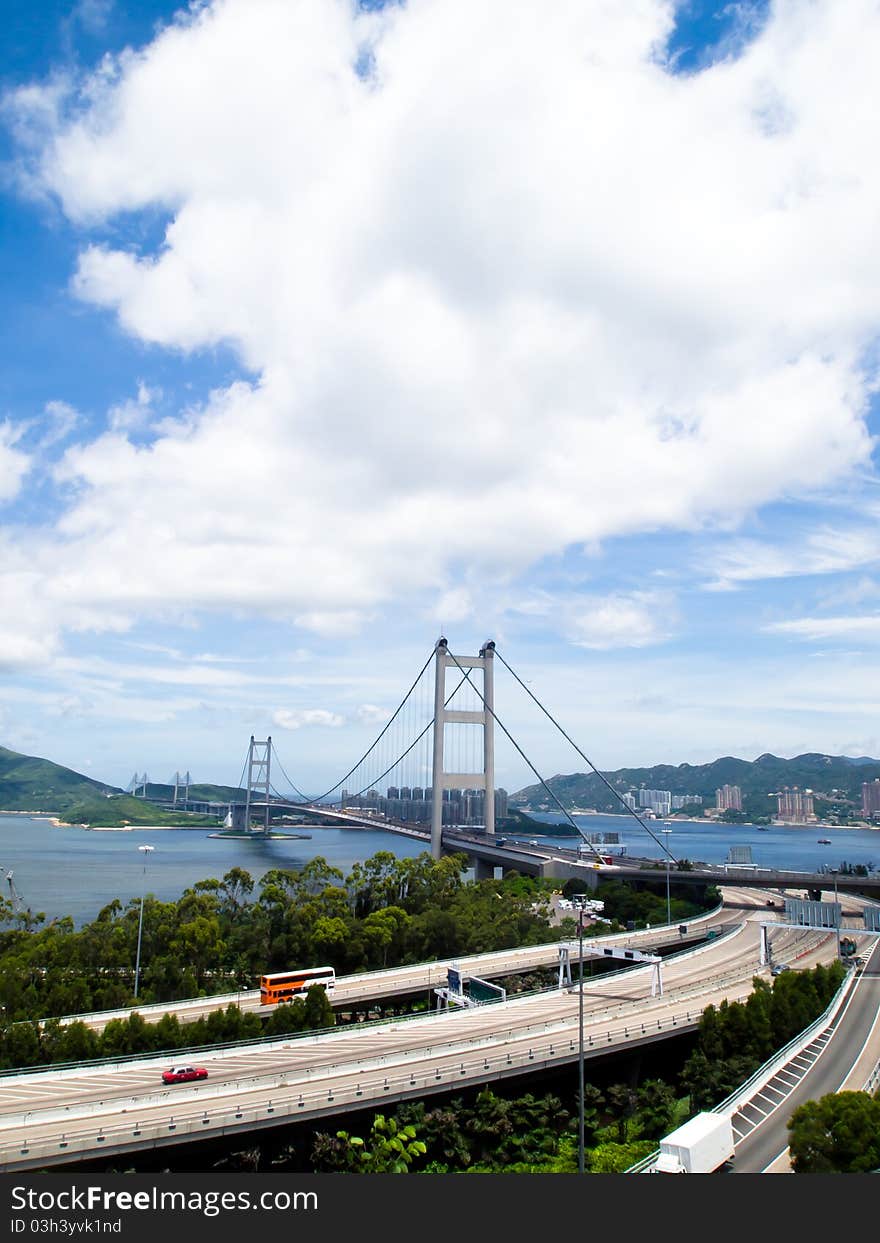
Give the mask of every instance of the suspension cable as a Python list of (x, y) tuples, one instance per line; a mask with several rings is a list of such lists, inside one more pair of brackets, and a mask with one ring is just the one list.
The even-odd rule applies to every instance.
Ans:
[[(452, 652), (448, 650), (448, 654), (462, 673), (480, 699), (483, 704), (484, 710), (488, 711), (547, 792), (555, 802), (575, 831), (599, 858), (602, 854), (590, 840), (588, 836), (576, 822), (544, 779), (525, 754), (496, 714), (493, 709), (488, 706), (483, 695), (470, 679), (470, 672), (466, 673)], [(484, 791), (484, 798), (494, 797), (494, 791)]]
[(360, 766), (375, 748), (396, 719), (423, 675), (434, 655), (432, 650), (413, 683), (409, 688), (395, 711), (371, 745), (352, 768), (332, 786), (323, 793), (313, 798), (306, 797), (293, 783), (287, 775), (279, 759), (278, 762), (285, 777), (294, 791), (307, 803), (320, 802), (340, 787)]
[[(273, 741), (272, 748), (276, 762), (291, 789), (305, 802), (314, 801), (309, 799), (293, 782), (289, 777), (278, 755), (276, 746)], [(273, 784), (271, 788), (279, 798), (284, 798)]]
[(245, 772), (247, 768), (248, 764), (249, 750), (248, 751), (248, 755), (246, 755), (243, 765), (242, 771), (240, 777), (238, 788), (240, 790), (244, 789), (244, 782)]
[(626, 810), (627, 814), (631, 815), (662, 849), (672, 862), (679, 862), (664, 842), (660, 841), (644, 820), (629, 805), (593, 763), (577, 745), (506, 661), (496, 648), (496, 656), (519, 684), (580, 756), (589, 766), (594, 773)]
[[(397, 765), (403, 761), (435, 723), (433, 716), (414, 740), (406, 749), (388, 768), (356, 793), (349, 796), (356, 798), (375, 785), (391, 772)], [(445, 702), (444, 707), (448, 705), (469, 675), (465, 674), (464, 678), (459, 682)]]

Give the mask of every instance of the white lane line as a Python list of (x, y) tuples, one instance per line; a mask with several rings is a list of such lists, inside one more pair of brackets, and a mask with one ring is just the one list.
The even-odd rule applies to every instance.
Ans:
[[(767, 1117), (772, 1110), (766, 1111), (762, 1110), (755, 1102), (756, 1098), (753, 1098), (745, 1108), (750, 1108), (761, 1115), (762, 1119)], [(760, 1125), (756, 1123), (755, 1126)]]

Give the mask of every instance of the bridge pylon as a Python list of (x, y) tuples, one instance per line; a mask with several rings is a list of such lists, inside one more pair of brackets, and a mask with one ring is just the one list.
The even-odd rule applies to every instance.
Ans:
[(271, 735), (264, 741), (257, 741), (251, 735), (249, 746), (247, 766), (247, 780), (245, 814), (245, 830), (251, 832), (250, 808), (253, 796), (259, 794), (264, 802), (264, 825), (262, 830), (265, 835), (269, 834), (270, 796), (270, 767), (272, 744)]
[[(487, 837), (494, 838), (495, 824), (494, 749), (494, 641), (486, 642), (476, 657), (453, 656), (449, 651), (447, 640), (441, 636), (435, 647), (435, 690), (432, 789), (431, 847), (432, 858), (440, 859), (442, 850), (443, 790), (466, 787), (483, 790), (484, 822)], [(483, 726), (483, 771), (479, 773), (449, 773), (444, 766), (444, 731), (446, 722), (476, 724)], [(451, 667), (457, 669), (476, 669), (482, 671), (482, 710), (459, 710), (446, 708), (446, 670)]]

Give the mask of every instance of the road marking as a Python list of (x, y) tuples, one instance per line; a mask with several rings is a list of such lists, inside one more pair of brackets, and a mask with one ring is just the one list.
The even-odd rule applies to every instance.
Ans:
[[(752, 1109), (761, 1115), (762, 1119), (767, 1117), (772, 1111), (772, 1109), (766, 1112), (759, 1107), (755, 1102), (755, 1098), (753, 1098), (746, 1107)], [(756, 1126), (760, 1124), (755, 1124)]]

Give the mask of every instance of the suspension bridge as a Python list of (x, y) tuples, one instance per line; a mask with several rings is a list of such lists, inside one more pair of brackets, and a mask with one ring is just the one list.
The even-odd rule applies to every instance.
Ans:
[[(238, 784), (245, 798), (228, 806), (227, 826), (245, 836), (269, 836), (276, 817), (292, 812), (316, 821), (385, 831), (423, 841), (435, 859), (446, 853), (466, 853), (478, 880), (494, 876), (496, 868), (561, 879), (578, 878), (594, 889), (608, 873), (632, 880), (658, 880), (658, 867), (675, 868), (675, 883), (700, 884), (731, 881), (729, 866), (688, 865), (683, 871), (662, 830), (658, 833), (607, 779), (490, 640), (474, 655), (454, 655), (445, 637), (440, 637), (402, 698), (365, 751), (330, 787), (310, 796), (289, 776), (270, 736), (261, 740), (251, 736)], [(502, 719), (495, 705), (495, 662), (503, 667), (510, 679), (610, 792), (620, 807), (659, 848), (661, 861), (622, 857), (610, 863), (601, 846), (573, 817)], [(496, 734), (520, 758), (582, 844), (577, 851), (547, 843), (516, 841), (496, 834), (496, 821), (507, 815), (507, 791), (495, 787)], [(801, 888), (818, 901), (830, 882), (825, 874), (750, 867), (747, 878), (754, 887)], [(837, 875), (836, 888), (880, 892), (880, 875), (866, 877)]]
[[(495, 704), (495, 672), (496, 660), (613, 794), (624, 812), (635, 819), (672, 865), (678, 862), (664, 841), (603, 776), (491, 642), (487, 641), (476, 655), (455, 655), (445, 637), (440, 637), (398, 705), (359, 759), (329, 788), (310, 796), (289, 776), (270, 737), (260, 741), (252, 735), (238, 784), (245, 792), (244, 802), (229, 807), (227, 827), (248, 834), (270, 834), (273, 816), (289, 810), (333, 822), (387, 830), (424, 840), (435, 859), (445, 852), (464, 849), (473, 862), (478, 877), (492, 875), (496, 866), (519, 867), (525, 871), (549, 874), (545, 854), (496, 836), (496, 820), (507, 815), (507, 792), (495, 786), (496, 730), (523, 761), (584, 845), (585, 852), (599, 865), (605, 859), (594, 839), (579, 826), (499, 716)], [(575, 857), (576, 872), (585, 866)]]

